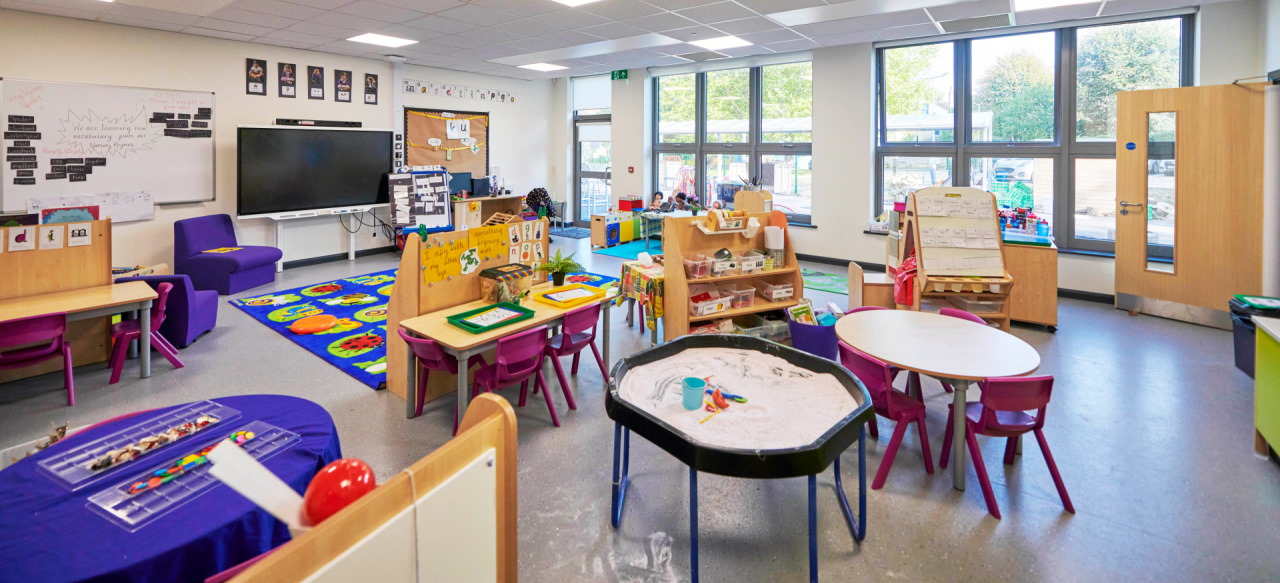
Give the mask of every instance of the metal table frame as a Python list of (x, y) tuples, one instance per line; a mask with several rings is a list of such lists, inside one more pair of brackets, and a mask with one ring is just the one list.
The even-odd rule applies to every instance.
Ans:
[[(842, 513), (855, 541), (860, 542), (864, 540), (866, 532), (866, 505), (867, 501), (865, 427), (859, 430), (858, 446), (859, 508), (856, 520), (847, 499), (842, 481), (840, 457), (834, 459), (835, 489)], [(611, 500), (611, 524), (616, 530), (620, 524), (629, 480), (629, 460), (630, 430), (615, 422), (613, 445), (612, 495)], [(807, 476), (808, 496), (808, 520), (810, 581), (816, 583), (819, 579), (817, 529), (817, 474), (811, 474)], [(690, 528), (691, 538), (691, 580), (695, 583), (699, 582), (698, 511), (697, 471), (689, 465)]]

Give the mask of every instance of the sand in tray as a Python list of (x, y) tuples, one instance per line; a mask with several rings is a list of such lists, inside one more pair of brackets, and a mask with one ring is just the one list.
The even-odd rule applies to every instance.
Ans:
[[(783, 449), (810, 444), (856, 409), (857, 403), (837, 378), (831, 374), (814, 372), (792, 364), (781, 358), (756, 351), (728, 348), (697, 348), (686, 350), (667, 358), (629, 370), (619, 386), (618, 396), (670, 425), (699, 443), (714, 447), (755, 450)], [(699, 423), (710, 414), (702, 406), (692, 412), (683, 408), (681, 379), (685, 377), (710, 377), (709, 386), (748, 398), (748, 403), (731, 403), (729, 408), (703, 423)]]

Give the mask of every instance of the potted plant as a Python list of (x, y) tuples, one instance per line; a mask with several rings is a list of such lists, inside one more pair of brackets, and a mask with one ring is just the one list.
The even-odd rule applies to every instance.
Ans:
[(539, 266), (537, 270), (550, 273), (555, 286), (563, 286), (566, 274), (583, 271), (584, 267), (572, 259), (576, 253), (564, 258), (558, 249), (553, 256), (544, 264)]

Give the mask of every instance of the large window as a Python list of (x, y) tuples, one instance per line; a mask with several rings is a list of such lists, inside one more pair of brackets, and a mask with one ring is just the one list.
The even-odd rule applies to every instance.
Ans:
[(1116, 92), (1181, 86), (1191, 83), (1191, 16), (1145, 20), (907, 46), (879, 48), (877, 168), (876, 213), (886, 212), (895, 200), (923, 186), (972, 186), (995, 193), (1001, 206), (1028, 208), (1051, 225), (1059, 248), (1110, 253), (1114, 251)]
[(731, 208), (735, 193), (754, 178), (775, 196), (775, 208), (786, 212), (793, 223), (809, 223), (812, 212), (812, 62), (798, 62), (658, 77), (654, 80), (655, 100), (655, 187), (669, 197), (681, 192), (697, 196), (705, 207), (716, 201)]

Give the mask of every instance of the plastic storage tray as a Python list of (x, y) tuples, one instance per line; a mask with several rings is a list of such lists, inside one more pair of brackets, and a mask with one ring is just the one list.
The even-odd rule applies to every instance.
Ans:
[(714, 260), (711, 267), (711, 277), (721, 277), (737, 275), (741, 273), (740, 267), (736, 257), (731, 257), (730, 259)]
[(735, 326), (735, 330), (740, 334), (748, 335), (776, 342), (784, 342), (789, 340), (790, 334), (786, 321), (769, 320), (757, 315), (749, 315), (744, 323)]
[(963, 296), (949, 296), (947, 301), (957, 308), (977, 314), (983, 314), (998, 313), (1002, 312), (1004, 305), (1004, 300), (1000, 299), (973, 299)]
[(607, 293), (603, 289), (576, 283), (553, 288), (533, 295), (533, 300), (562, 309), (568, 309), (599, 300)]
[[(165, 462), (155, 466), (90, 497), (87, 507), (129, 532), (134, 532), (187, 503), (222, 482), (209, 474), (209, 464), (197, 466), (176, 479), (153, 489), (130, 495), (128, 491), (134, 483), (148, 479), (155, 472), (170, 466), (187, 455), (197, 452), (213, 442), (209, 441), (198, 446), (170, 449), (174, 455), (155, 457)], [(221, 440), (238, 431), (252, 431), (255, 438), (243, 444), (243, 449), (257, 460), (263, 461), (300, 441), (300, 435), (261, 421), (256, 421), (237, 427), (220, 424), (216, 434)]]
[(731, 297), (731, 307), (735, 309), (751, 307), (754, 303), (756, 291), (753, 287), (744, 287), (740, 289), (736, 289), (732, 286), (727, 285), (719, 288), (720, 295), (723, 297)]
[(729, 310), (732, 305), (732, 296), (726, 297), (718, 297), (702, 302), (696, 302), (690, 301), (690, 315), (698, 317), (705, 316)]
[(712, 265), (715, 261), (702, 254), (698, 254), (683, 261), (688, 279), (702, 279), (710, 276)]
[(748, 251), (743, 254), (735, 257), (738, 261), (740, 270), (744, 274), (758, 273), (765, 269), (766, 257), (761, 251)]
[(791, 283), (778, 283), (758, 282), (756, 288), (762, 297), (769, 301), (774, 302), (790, 299), (794, 296), (794, 285)]
[[(229, 426), (228, 422), (240, 417), (240, 411), (212, 401), (201, 401), (180, 407), (161, 415), (135, 424), (93, 441), (78, 446), (42, 460), (38, 464), (39, 470), (55, 482), (71, 490), (76, 490), (121, 468), (137, 466), (139, 461), (151, 461), (157, 452), (164, 454), (174, 451), (171, 445), (178, 444), (185, 446), (177, 450), (185, 449), (187, 444), (208, 442), (207, 436), (223, 434)], [(217, 418), (218, 422), (170, 442), (147, 451), (135, 459), (99, 470), (91, 470), (86, 466), (107, 452), (136, 444), (142, 439), (162, 433), (169, 429), (195, 420), (206, 415)]]
[[(534, 311), (509, 302), (501, 302), (481, 308), (446, 317), (448, 323), (473, 334), (478, 334), (532, 318), (535, 314)], [(510, 310), (520, 315), (488, 325), (480, 324), (467, 320), (481, 314), (497, 308)]]

